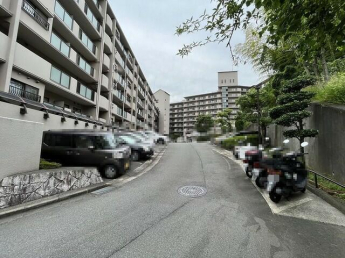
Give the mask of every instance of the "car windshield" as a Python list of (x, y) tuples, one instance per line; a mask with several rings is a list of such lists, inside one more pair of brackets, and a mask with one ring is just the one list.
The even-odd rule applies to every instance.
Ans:
[(126, 143), (130, 144), (134, 144), (140, 142), (139, 140), (131, 136), (125, 135), (121, 135), (120, 138), (124, 140)]
[(95, 140), (96, 146), (98, 149), (115, 149), (117, 147), (117, 143), (113, 135), (111, 134), (106, 134), (108, 135), (95, 136)]
[(140, 135), (132, 133), (131, 132), (130, 136), (136, 139), (140, 142), (147, 140), (146, 139)]

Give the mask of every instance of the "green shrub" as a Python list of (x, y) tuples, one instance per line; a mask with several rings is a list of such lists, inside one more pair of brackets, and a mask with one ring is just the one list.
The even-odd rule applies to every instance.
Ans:
[(339, 73), (339, 74), (332, 76), (330, 80), (326, 83), (324, 83), (314, 86), (308, 87), (308, 89), (306, 90), (316, 93), (316, 94), (313, 100), (319, 102), (323, 103), (340, 104), (345, 104), (345, 73)]
[(52, 169), (61, 167), (62, 165), (58, 163), (52, 162), (47, 161), (43, 159), (40, 160), (40, 164), (39, 168), (42, 169)]
[(247, 145), (249, 143), (253, 146), (257, 146), (258, 144), (258, 136), (256, 135), (249, 135), (245, 136), (237, 136), (231, 137), (227, 139), (222, 142), (222, 147), (226, 149), (232, 150), (235, 146), (239, 145), (240, 142), (243, 142), (243, 145)]
[(210, 141), (210, 138), (212, 138), (208, 135), (204, 136), (199, 136), (197, 137), (197, 141), (200, 142)]

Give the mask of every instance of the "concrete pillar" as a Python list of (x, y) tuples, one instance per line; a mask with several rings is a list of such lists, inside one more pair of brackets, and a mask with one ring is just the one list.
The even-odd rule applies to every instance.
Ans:
[(17, 38), (20, 19), (21, 9), (23, 0), (11, 0), (10, 7), (11, 12), (14, 13), (12, 17), (8, 19), (10, 23), (8, 36), (9, 40), (8, 48), (6, 52), (7, 54), (6, 59), (6, 63), (5, 63), (1, 66), (0, 73), (0, 91), (3, 91), (8, 92), (11, 78), (14, 60), (15, 50)]

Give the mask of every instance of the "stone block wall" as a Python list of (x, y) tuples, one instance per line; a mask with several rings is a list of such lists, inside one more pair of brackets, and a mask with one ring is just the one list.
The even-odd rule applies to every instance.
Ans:
[(43, 170), (27, 173), (19, 174), (6, 177), (0, 181), (0, 208), (4, 208), (39, 199), (47, 196), (51, 196), (57, 194), (71, 190), (82, 188), (91, 185), (103, 182), (103, 180), (96, 168), (59, 168), (61, 169)]

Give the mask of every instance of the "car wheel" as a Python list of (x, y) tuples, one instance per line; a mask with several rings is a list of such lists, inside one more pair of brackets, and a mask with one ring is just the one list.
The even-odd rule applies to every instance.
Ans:
[(118, 174), (118, 168), (114, 165), (106, 165), (104, 168), (104, 174), (105, 178), (112, 179), (116, 178)]
[(135, 151), (133, 151), (131, 157), (133, 161), (138, 161), (140, 158), (139, 152)]
[(300, 191), (303, 193), (307, 192), (306, 191), (306, 187), (305, 187)]
[(162, 144), (164, 144), (164, 139), (159, 139), (158, 138), (157, 143)]

